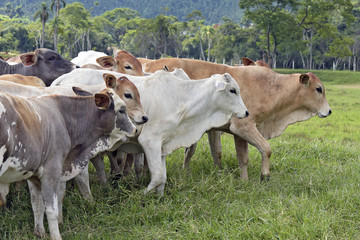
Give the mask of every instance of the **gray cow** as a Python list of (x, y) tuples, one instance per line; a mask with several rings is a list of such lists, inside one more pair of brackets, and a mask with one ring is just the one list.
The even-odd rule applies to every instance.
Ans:
[(48, 87), (55, 79), (64, 74), (70, 72), (74, 69), (80, 67), (69, 61), (64, 59), (61, 55), (49, 49), (44, 48), (40, 48), (31, 53), (25, 53), (20, 55), (21, 62), (13, 65), (5, 61), (0, 59), (0, 75), (7, 74), (21, 74), (27, 76), (36, 76), (42, 79)]
[(21, 97), (4, 94), (0, 94), (0, 206), (6, 204), (6, 196), (9, 191), (9, 184), (16, 181), (27, 179), (29, 185), (35, 221), (35, 235), (42, 237), (46, 234), (43, 222), (43, 216), (45, 211), (48, 220), (51, 239), (62, 239), (58, 227), (60, 186), (66, 181), (74, 177), (88, 165), (89, 159), (106, 150), (115, 148), (130, 137), (134, 136), (136, 129), (128, 117), (125, 104), (112, 89), (106, 89), (92, 96), (74, 97), (52, 95), (30, 98)]

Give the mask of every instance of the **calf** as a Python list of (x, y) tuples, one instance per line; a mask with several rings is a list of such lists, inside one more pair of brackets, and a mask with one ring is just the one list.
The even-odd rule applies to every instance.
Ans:
[(7, 62), (0, 59), (0, 75), (7, 74), (21, 74), (27, 76), (34, 76), (38, 77), (43, 80), (46, 86), (49, 86), (52, 82), (54, 80), (60, 76), (71, 71), (77, 67), (77, 66), (69, 61), (65, 60), (61, 55), (49, 49), (39, 48), (33, 53), (27, 53), (20, 55), (21, 62), (14, 65), (11, 65)]
[(0, 116), (1, 120), (0, 137), (0, 160), (0, 205), (5, 205), (10, 183), (24, 179), (28, 179), (35, 222), (35, 235), (42, 237), (46, 234), (43, 222), (43, 214), (46, 212), (50, 233), (52, 239), (61, 239), (58, 224), (58, 203), (60, 182), (64, 182), (74, 177), (87, 166), (89, 159), (106, 150), (116, 147), (121, 143), (125, 141), (135, 133), (135, 128), (127, 116), (125, 103), (118, 97), (112, 89), (107, 89), (93, 96), (81, 97), (69, 97), (57, 95), (51, 95), (33, 98), (28, 98), (4, 94), (0, 94)]
[[(266, 140), (280, 135), (286, 128), (289, 125), (297, 122), (306, 120), (316, 115), (320, 117), (328, 117), (332, 112), (325, 96), (325, 87), (315, 74), (311, 73), (301, 74), (279, 74), (266, 67), (255, 66), (248, 63), (251, 66), (234, 67), (197, 60), (187, 59), (167, 58), (159, 60), (158, 64), (147, 65), (147, 71), (151, 72), (161, 68), (164, 64), (170, 69), (182, 67), (191, 79), (203, 79), (215, 73), (229, 73), (236, 81), (240, 88), (243, 99), (251, 114), (249, 118), (243, 119), (232, 118), (229, 125), (221, 129), (234, 135), (237, 157), (241, 170), (241, 178), (248, 179), (247, 167), (248, 163), (248, 143), (252, 144), (260, 151), (262, 158), (261, 179), (268, 178), (270, 174), (269, 165), (269, 161), (271, 154), (270, 144)], [(209, 131), (209, 140), (214, 163), (220, 167), (221, 145), (219, 132)], [(196, 144), (187, 150), (184, 162), (184, 166), (188, 166), (190, 160), (195, 150)]]
[[(244, 105), (240, 96), (240, 91), (238, 86), (232, 77), (228, 74), (216, 75), (204, 80), (194, 81), (183, 80), (166, 71), (158, 71), (151, 75), (142, 77), (126, 75), (137, 87), (142, 98), (142, 104), (149, 117), (149, 121), (142, 127), (138, 137), (134, 139), (132, 144), (128, 144), (120, 148), (126, 152), (144, 152), (147, 158), (148, 165), (151, 175), (151, 181), (146, 190), (146, 192), (156, 189), (161, 193), (163, 193), (166, 180), (166, 166), (165, 157), (177, 148), (189, 146), (200, 139), (204, 132), (213, 128), (225, 125), (233, 114), (242, 119), (247, 116), (248, 112)], [(76, 82), (84, 84), (94, 83), (101, 80), (101, 76), (105, 71), (79, 69), (74, 72), (68, 74), (61, 77), (62, 81), (57, 81), (57, 84), (72, 84)], [(121, 74), (113, 74), (116, 76), (121, 76)]]

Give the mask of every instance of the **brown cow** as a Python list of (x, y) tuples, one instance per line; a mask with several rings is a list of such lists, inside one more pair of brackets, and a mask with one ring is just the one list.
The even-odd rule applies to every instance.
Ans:
[(19, 74), (5, 74), (0, 76), (0, 80), (5, 81), (13, 82), (16, 83), (26, 85), (41, 87), (46, 87), (45, 83), (39, 78), (35, 76), (26, 76)]
[[(210, 76), (214, 74), (228, 73), (235, 79), (239, 86), (244, 103), (248, 107), (250, 115), (245, 119), (240, 119), (232, 118), (229, 124), (220, 129), (234, 135), (237, 156), (241, 170), (241, 178), (248, 179), (247, 167), (248, 163), (248, 142), (256, 147), (262, 155), (262, 165), (261, 174), (262, 178), (270, 176), (269, 163), (271, 152), (270, 144), (266, 140), (280, 135), (285, 130), (287, 126), (296, 122), (306, 120), (316, 115), (320, 117), (328, 117), (332, 112), (325, 96), (325, 89), (323, 84), (313, 73), (301, 74), (279, 74), (265, 67), (253, 66), (231, 67), (226, 65), (207, 62), (198, 60), (171, 58), (164, 58), (159, 60), (150, 62), (145, 65), (145, 72), (152, 72), (161, 69), (165, 64), (171, 72), (174, 68), (182, 68), (188, 74), (191, 79), (202, 79)], [(219, 133), (214, 131), (209, 131), (209, 137), (214, 163), (220, 166), (221, 146)], [(187, 154), (184, 162), (184, 166), (188, 166), (191, 157), (195, 150), (195, 146), (187, 150)]]

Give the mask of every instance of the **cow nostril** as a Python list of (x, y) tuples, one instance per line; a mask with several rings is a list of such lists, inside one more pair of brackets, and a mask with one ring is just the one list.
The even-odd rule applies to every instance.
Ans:
[(78, 65), (74, 66), (77, 68), (82, 68)]
[(138, 132), (138, 129), (135, 129), (135, 134), (139, 133)]
[(249, 116), (249, 112), (247, 110), (245, 113), (246, 118), (247, 117)]
[(332, 110), (330, 108), (328, 116), (329, 115), (333, 114), (332, 113)]
[(142, 116), (143, 123), (146, 123), (148, 121), (148, 117), (146, 116)]

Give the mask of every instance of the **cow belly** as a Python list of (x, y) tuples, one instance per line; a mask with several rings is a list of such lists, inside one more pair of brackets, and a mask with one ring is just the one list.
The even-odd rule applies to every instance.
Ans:
[(22, 161), (21, 159), (13, 157), (9, 157), (1, 166), (0, 164), (0, 182), (5, 183), (10, 183), (26, 179), (32, 176), (34, 172), (30, 171), (24, 170), (24, 166), (26, 165), (26, 161)]

